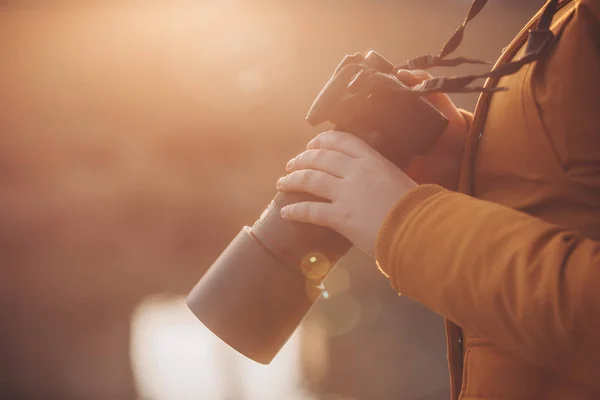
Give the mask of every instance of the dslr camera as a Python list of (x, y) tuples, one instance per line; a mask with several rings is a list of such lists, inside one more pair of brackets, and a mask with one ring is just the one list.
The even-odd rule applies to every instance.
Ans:
[[(278, 192), (252, 227), (244, 227), (212, 265), (187, 297), (187, 305), (200, 321), (225, 342), (242, 354), (262, 364), (269, 364), (293, 333), (312, 306), (324, 293), (323, 282), (337, 263), (351, 249), (351, 243), (337, 232), (315, 225), (282, 220), (279, 209), (288, 204), (305, 201), (327, 201), (304, 193), (284, 193)], [(365, 55), (357, 54), (345, 56), (310, 108), (306, 120), (313, 126), (328, 122), (337, 130), (348, 132), (362, 139), (399, 167), (405, 167), (412, 156), (425, 154), (433, 145), (445, 129), (449, 121), (429, 101), (412, 91), (396, 77), (394, 66), (374, 50)]]

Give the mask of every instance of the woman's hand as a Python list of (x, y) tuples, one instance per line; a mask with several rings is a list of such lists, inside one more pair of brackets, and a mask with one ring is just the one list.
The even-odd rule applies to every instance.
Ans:
[[(330, 201), (330, 203), (316, 202), (305, 202), (289, 205), (282, 209), (282, 218), (328, 227), (340, 233), (368, 254), (374, 255), (376, 238), (385, 218), (395, 203), (410, 189), (419, 184), (434, 183), (453, 190), (457, 187), (468, 127), (467, 122), (448, 96), (442, 92), (426, 96), (428, 100), (449, 119), (449, 124), (444, 133), (427, 155), (414, 158), (405, 173), (363, 141), (348, 133), (332, 131), (320, 134), (308, 144), (307, 150), (289, 162), (287, 168), (289, 174), (278, 181), (278, 190), (285, 192), (306, 192)], [(432, 77), (427, 72), (401, 70), (396, 74), (405, 85), (412, 86)]]
[(307, 150), (290, 161), (287, 166), (289, 174), (278, 181), (277, 186), (280, 192), (306, 192), (330, 201), (330, 203), (322, 202), (303, 202), (289, 205), (282, 208), (281, 215), (285, 219), (314, 224), (330, 228), (338, 232), (364, 251), (373, 256), (378, 233), (387, 214), (402, 195), (417, 184), (395, 165), (360, 139), (348, 133), (332, 131), (320, 134), (307, 145)]
[[(449, 123), (445, 131), (427, 155), (420, 157), (415, 157), (405, 172), (419, 184), (434, 183), (451, 190), (457, 189), (466, 138), (469, 127), (464, 118), (447, 94), (441, 93), (433, 93), (425, 97), (440, 111), (449, 119)], [(415, 71), (401, 70), (397, 74), (398, 80), (411, 87), (433, 77), (426, 72), (419, 70)]]

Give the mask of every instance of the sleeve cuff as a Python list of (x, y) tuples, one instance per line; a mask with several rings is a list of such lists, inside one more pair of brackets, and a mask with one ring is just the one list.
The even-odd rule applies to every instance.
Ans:
[(420, 185), (408, 191), (392, 208), (386, 217), (379, 231), (376, 242), (375, 255), (377, 266), (384, 275), (389, 278), (391, 284), (394, 286), (395, 279), (394, 274), (394, 269), (389, 267), (391, 263), (388, 262), (391, 249), (394, 242), (394, 238), (409, 214), (416, 212), (422, 207), (427, 200), (447, 192), (447, 190), (440, 186), (431, 184)]

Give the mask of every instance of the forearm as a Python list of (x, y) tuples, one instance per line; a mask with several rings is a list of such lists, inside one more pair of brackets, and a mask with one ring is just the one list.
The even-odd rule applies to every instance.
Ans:
[(379, 234), (376, 254), (379, 267), (389, 278), (392, 286), (399, 292), (419, 302), (468, 330), (489, 339), (501, 348), (519, 355), (532, 362), (594, 386), (600, 373), (600, 346), (595, 338), (600, 329), (600, 293), (596, 290), (600, 279), (600, 244), (582, 236), (514, 210), (427, 184), (408, 192), (389, 214)]

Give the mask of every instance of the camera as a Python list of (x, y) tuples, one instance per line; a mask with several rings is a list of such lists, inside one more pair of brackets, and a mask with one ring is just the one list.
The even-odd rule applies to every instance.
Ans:
[[(305, 201), (327, 201), (305, 193), (283, 193), (279, 192), (252, 226), (243, 228), (202, 277), (187, 297), (187, 305), (200, 321), (221, 339), (239, 352), (259, 363), (269, 364), (290, 337), (313, 305), (324, 293), (323, 282), (337, 263), (353, 246), (346, 238), (332, 230), (311, 224), (282, 220), (279, 210), (285, 205)], [(338, 130), (353, 134), (366, 142), (399, 167), (405, 167), (412, 156), (426, 154), (446, 128), (448, 121), (443, 114), (424, 98), (413, 92), (396, 77), (393, 64), (374, 51), (370, 51), (365, 57), (358, 53), (345, 56), (310, 108), (306, 120), (313, 126), (328, 122)]]

